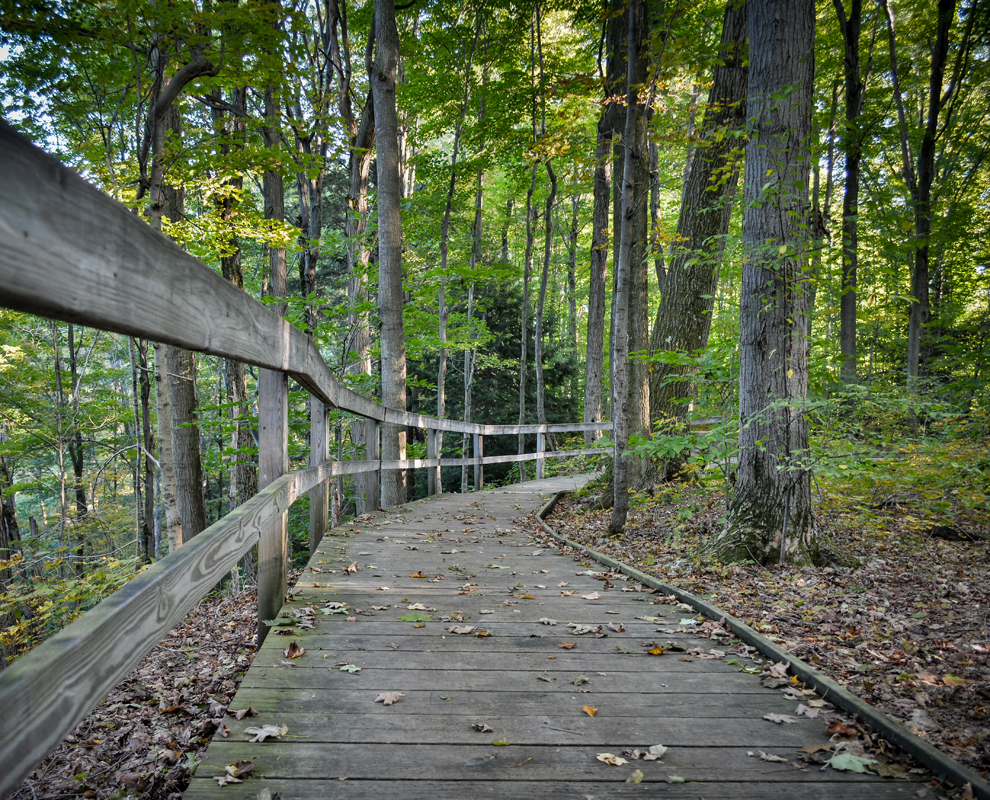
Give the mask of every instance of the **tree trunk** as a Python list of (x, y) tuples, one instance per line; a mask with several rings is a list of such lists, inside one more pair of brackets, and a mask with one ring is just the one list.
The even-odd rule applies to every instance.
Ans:
[(81, 578), (84, 574), (84, 533), (82, 525), (87, 515), (86, 487), (83, 479), (84, 457), (82, 434), (79, 424), (79, 397), (80, 391), (79, 382), (78, 355), (75, 339), (75, 327), (71, 322), (68, 326), (68, 350), (70, 373), (70, 395), (69, 408), (71, 416), (71, 424), (73, 431), (68, 443), (70, 457), (73, 467), (73, 490), (76, 508), (73, 524), (76, 534), (76, 542), (74, 567), (76, 575)]
[(711, 543), (716, 555), (724, 560), (752, 559), (760, 563), (818, 563), (827, 556), (820, 540), (814, 535), (805, 407), (808, 376), (806, 321), (811, 236), (808, 231), (815, 14), (813, 0), (749, 0), (749, 72), (748, 115), (757, 122), (746, 148), (745, 199), (740, 319), (740, 427), (737, 478), (728, 527)]
[[(472, 230), (472, 247), (470, 259), (470, 268), (472, 279), (468, 287), (467, 310), (467, 325), (472, 326), (475, 283), (473, 279), (474, 272), (480, 260), (483, 228), (484, 172), (480, 170), (477, 175), (477, 182), (474, 220)], [(470, 422), (472, 418), (472, 392), (476, 354), (476, 348), (467, 348), (464, 354), (464, 422)], [(464, 464), (461, 473), (461, 492), (466, 492), (468, 483), (468, 465)], [(468, 457), (469, 447), (469, 434), (462, 434), (462, 457)], [(479, 112), (479, 123), (483, 118), (483, 100)], [(475, 486), (475, 491), (480, 487)]]
[[(699, 135), (702, 143), (693, 157), (684, 190), (677, 225), (677, 239), (670, 256), (665, 284), (650, 342), (652, 355), (661, 352), (694, 354), (708, 346), (719, 273), (739, 178), (738, 137), (746, 123), (747, 62), (746, 58), (747, 4), (730, 0), (726, 5), (719, 58)], [(664, 428), (685, 423), (694, 389), (693, 381), (683, 379), (692, 369), (682, 364), (655, 361), (650, 379), (650, 416), (654, 423)], [(664, 468), (664, 477), (670, 479), (669, 470)]]
[[(207, 527), (200, 446), (200, 432), (196, 410), (198, 406), (195, 354), (171, 345), (165, 345), (165, 359), (168, 375), (168, 391), (171, 420), (172, 450), (176, 493), (181, 521), (183, 542), (188, 541)], [(184, 220), (184, 189), (171, 187), (165, 179), (162, 187), (163, 213), (173, 224)], [(166, 113), (166, 125), (176, 144), (181, 136), (181, 116), (177, 105), (172, 105)]]
[[(612, 131), (609, 113), (607, 109), (602, 115), (598, 123), (595, 168), (588, 310), (585, 382), (584, 423), (593, 423), (602, 421), (602, 385), (604, 369), (604, 343), (609, 232), (609, 209), (611, 194), (611, 141)], [(584, 438), (586, 444), (593, 444), (602, 434), (598, 431), (585, 431)]]
[[(379, 252), (379, 312), (381, 323), (381, 401), (387, 407), (403, 411), (406, 407), (406, 360), (402, 311), (403, 295), (402, 236), (400, 206), (402, 183), (400, 172), (396, 107), (396, 74), (398, 58), (398, 35), (396, 27), (394, 0), (375, 0), (374, 7), (377, 49), (372, 82), (377, 146), (378, 228)], [(405, 429), (400, 425), (386, 424), (382, 426), (382, 460), (400, 460), (405, 458)], [(382, 474), (382, 502), (385, 507), (398, 505), (406, 501), (401, 470), (387, 470)]]
[(859, 128), (859, 117), (862, 111), (865, 88), (860, 75), (860, 37), (862, 21), (862, 0), (852, 0), (848, 17), (844, 9), (844, 0), (833, 0), (844, 42), (845, 124), (842, 140), (846, 168), (842, 232), (843, 236), (842, 269), (840, 292), (840, 343), (842, 380), (847, 383), (855, 383), (857, 376), (857, 302), (856, 298), (858, 257), (858, 206), (863, 135)]
[[(938, 20), (935, 36), (930, 41), (931, 58), (928, 93), (924, 100), (927, 112), (915, 169), (904, 98), (901, 91), (893, 14), (888, 0), (879, 0), (886, 17), (890, 50), (891, 76), (900, 129), (904, 176), (913, 202), (915, 237), (914, 265), (911, 281), (912, 300), (909, 319), (907, 351), (907, 382), (910, 389), (916, 387), (920, 371), (920, 356), (924, 327), (931, 318), (929, 295), (929, 241), (931, 233), (931, 195), (935, 174), (935, 158), (940, 112), (950, 105), (961, 79), (961, 71), (954, 78), (947, 92), (942, 91), (949, 49), (949, 36), (956, 13), (956, 0), (938, 0)], [(976, 13), (972, 8), (968, 16), (966, 31), (956, 52), (961, 56), (967, 53)]]
[[(657, 282), (657, 288), (661, 296), (665, 290), (666, 282), (666, 269), (664, 261), (662, 240), (660, 235), (659, 220), (660, 187), (659, 172), (659, 149), (657, 143), (651, 138), (649, 143), (650, 159), (649, 169), (650, 177), (650, 227), (649, 246), (653, 253), (654, 263)], [(690, 166), (685, 171), (685, 188), (688, 182), (687, 178), (690, 174)], [(694, 137), (694, 130), (689, 130), (689, 135)], [(687, 162), (690, 164), (691, 156), (689, 151)]]
[[(531, 183), (527, 193), (526, 216), (526, 244), (523, 279), (523, 293), (521, 313), (521, 348), (519, 372), (519, 425), (526, 425), (526, 391), (528, 359), (529, 286), (533, 263), (533, 251), (535, 236), (535, 215), (532, 200), (536, 185), (538, 164), (534, 163), (532, 167)], [(525, 454), (525, 434), (519, 433), (517, 454)], [(519, 464), (520, 481), (526, 481), (526, 463), (522, 460)]]
[(552, 162), (548, 159), (545, 164), (551, 183), (551, 188), (545, 204), (545, 225), (544, 252), (537, 308), (534, 342), (534, 358), (537, 382), (537, 419), (540, 424), (547, 424), (546, 409), (545, 382), (543, 360), (544, 336), (544, 323), (546, 296), (549, 279), (549, 271), (552, 252), (553, 230), (552, 213), (557, 191), (557, 178), (552, 166)]
[(638, 423), (634, 413), (629, 358), (632, 337), (630, 303), (633, 294), (636, 266), (633, 262), (637, 252), (641, 253), (646, 239), (637, 242), (636, 225), (645, 215), (644, 195), (635, 193), (645, 187), (645, 182), (637, 183), (648, 170), (649, 155), (645, 140), (644, 97), (647, 61), (647, 14), (644, 0), (630, 0), (628, 7), (628, 66), (626, 120), (624, 133), (625, 149), (621, 201), (621, 222), (612, 309), (613, 323), (611, 359), (614, 438), (613, 479), (614, 498), (611, 518), (607, 531), (610, 536), (620, 535), (625, 525), (629, 504), (628, 491), (632, 462), (637, 457), (625, 454), (630, 434)]
[[(2, 455), (0, 455), (0, 561), (12, 559), (19, 547), (21, 537), (17, 520), (14, 494), (10, 490), (13, 482), (11, 473)], [(13, 578), (14, 573), (11, 567), (0, 568), (0, 597), (7, 593)], [(16, 654), (16, 648), (0, 645), (0, 673)], [(12, 612), (0, 613), (0, 632), (17, 622)]]

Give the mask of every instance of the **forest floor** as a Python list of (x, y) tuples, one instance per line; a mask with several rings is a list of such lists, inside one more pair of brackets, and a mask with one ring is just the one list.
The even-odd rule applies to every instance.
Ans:
[[(607, 554), (675, 586), (705, 598), (761, 632), (962, 763), (987, 777), (990, 773), (990, 546), (987, 528), (965, 512), (947, 519), (943, 511), (939, 526), (919, 510), (916, 496), (890, 496), (867, 509), (848, 502), (821, 502), (818, 519), (835, 543), (863, 564), (853, 569), (705, 565), (695, 558), (696, 547), (723, 523), (724, 495), (714, 488), (695, 485), (668, 485), (651, 495), (636, 495), (623, 537), (611, 540), (604, 536), (611, 512), (592, 509), (590, 500), (569, 496), (558, 505), (548, 522), (558, 533)], [(960, 530), (975, 535), (978, 541), (944, 539), (959, 535)]]
[[(255, 590), (249, 589), (234, 593), (228, 588), (210, 593), (110, 694), (6, 800), (52, 800), (56, 798), (141, 798), (145, 800), (177, 800), (188, 785), (191, 776), (217, 729), (223, 731), (225, 715), (235, 713), (227, 707), (254, 658), (257, 610)], [(300, 572), (290, 574), (290, 586), (294, 584)]]

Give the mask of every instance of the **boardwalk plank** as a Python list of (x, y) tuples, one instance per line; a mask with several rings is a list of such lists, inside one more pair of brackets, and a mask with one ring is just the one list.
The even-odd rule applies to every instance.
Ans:
[[(919, 786), (884, 782), (875, 776), (796, 768), (801, 747), (829, 740), (822, 720), (799, 719), (779, 726), (762, 718), (765, 713), (795, 714), (797, 702), (762, 686), (759, 677), (740, 670), (756, 662), (742, 656), (699, 658), (730, 644), (698, 637), (684, 621), (695, 616), (617, 575), (604, 582), (601, 569), (532, 542), (526, 516), (542, 504), (552, 482), (462, 497), (445, 495), (361, 520), (325, 536), (282, 616), (310, 617), (305, 628), (267, 638), (231, 707), (253, 707), (259, 714), (239, 721), (228, 719), (228, 736), (212, 742), (187, 797), (216, 796), (215, 778), (237, 759), (253, 760), (256, 769), (243, 785), (223, 787), (224, 797), (257, 797), (262, 785), (294, 798), (533, 798), (610, 797), (880, 798), (913, 796)], [(670, 748), (662, 763), (636, 761), (616, 769), (596, 760), (596, 755), (662, 743)], [(289, 728), (282, 740), (251, 744), (246, 728), (283, 722)], [(568, 622), (592, 626), (623, 625), (600, 639), (567, 629)], [(647, 655), (643, 643), (669, 642), (697, 651)], [(488, 630), (487, 638), (449, 632), (453, 624)], [(406, 695), (388, 708), (374, 698), (386, 690)], [(301, 657), (288, 660), (282, 652), (293, 640), (308, 651)], [(786, 756), (790, 764), (760, 762), (759, 750)], [(344, 603), (345, 613), (322, 614), (328, 603)], [(624, 783), (636, 768), (644, 773), (641, 785)], [(704, 783), (667, 784), (668, 775)], [(428, 621), (399, 620), (413, 612), (429, 617)], [(475, 721), (493, 728), (484, 734), (471, 728)], [(597, 709), (594, 718), (583, 712), (585, 703)], [(457, 612), (464, 621), (442, 621)], [(351, 663), (359, 672), (340, 670)]]

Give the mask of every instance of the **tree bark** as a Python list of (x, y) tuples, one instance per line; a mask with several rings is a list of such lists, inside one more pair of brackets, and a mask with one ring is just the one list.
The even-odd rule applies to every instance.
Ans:
[[(666, 280), (651, 337), (651, 353), (667, 352), (693, 354), (707, 347), (720, 266), (724, 251), (738, 182), (740, 137), (746, 122), (747, 66), (747, 4), (729, 0), (725, 10), (719, 57), (713, 76), (712, 86), (699, 134), (701, 142), (692, 158), (683, 193), (676, 242), (669, 259)], [(655, 361), (651, 378), (651, 420), (664, 428), (685, 424), (695, 386), (688, 378), (691, 368), (682, 364)]]
[(544, 337), (544, 324), (546, 297), (549, 279), (549, 271), (552, 252), (553, 231), (552, 214), (557, 192), (557, 178), (552, 166), (552, 161), (548, 159), (545, 164), (551, 184), (550, 192), (546, 200), (544, 217), (545, 223), (544, 251), (540, 285), (538, 296), (534, 344), (534, 358), (537, 382), (537, 419), (540, 424), (546, 424), (546, 397), (543, 359)]
[(749, 73), (748, 114), (756, 123), (746, 148), (743, 232), (744, 260), (742, 270), (740, 318), (740, 427), (737, 478), (728, 527), (712, 543), (717, 556), (725, 560), (752, 559), (760, 563), (817, 563), (827, 556), (814, 532), (805, 409), (808, 375), (806, 323), (811, 236), (808, 231), (815, 14), (813, 0), (749, 0)]
[(840, 343), (842, 380), (847, 383), (855, 383), (857, 376), (857, 299), (858, 241), (858, 208), (862, 151), (862, 132), (859, 128), (859, 118), (862, 112), (865, 89), (860, 73), (860, 37), (862, 22), (862, 0), (851, 0), (848, 17), (844, 8), (844, 0), (833, 0), (844, 44), (845, 124), (842, 135), (842, 143), (846, 167), (842, 230), (843, 238), (840, 296)]
[[(406, 407), (406, 360), (402, 311), (403, 297), (402, 235), (400, 205), (402, 182), (400, 171), (396, 106), (396, 81), (398, 57), (398, 35), (396, 25), (394, 0), (375, 0), (374, 8), (377, 48), (372, 84), (377, 146), (378, 226), (379, 254), (379, 313), (381, 321), (381, 401), (387, 407), (403, 411)], [(405, 459), (405, 431), (402, 426), (387, 424), (382, 426), (382, 460)], [(382, 502), (385, 507), (401, 504), (405, 499), (402, 470), (390, 470), (382, 474)]]
[(83, 479), (84, 457), (82, 434), (79, 424), (79, 406), (80, 398), (78, 354), (75, 339), (75, 327), (71, 322), (68, 326), (68, 352), (70, 372), (70, 392), (69, 411), (71, 415), (72, 433), (68, 443), (70, 457), (73, 467), (73, 491), (76, 509), (73, 519), (73, 525), (76, 535), (76, 542), (74, 566), (76, 575), (81, 578), (84, 574), (84, 533), (82, 525), (87, 515), (86, 487)]
[[(528, 340), (530, 309), (529, 287), (533, 264), (533, 250), (535, 238), (535, 212), (532, 201), (536, 183), (538, 166), (535, 162), (532, 167), (530, 188), (527, 193), (526, 214), (526, 245), (523, 278), (523, 292), (521, 314), (521, 340), (519, 374), (519, 425), (526, 425), (526, 392), (528, 361)], [(519, 433), (517, 454), (525, 454), (525, 434)], [(519, 465), (520, 481), (526, 481), (526, 463), (522, 460)]]
[[(593, 423), (602, 421), (602, 387), (604, 368), (606, 297), (609, 236), (609, 208), (612, 188), (611, 183), (612, 162), (610, 157), (612, 132), (609, 111), (605, 110), (598, 123), (595, 167), (588, 309), (585, 378), (584, 422)], [(593, 444), (602, 434), (598, 431), (585, 431), (584, 438), (586, 444)]]
[(624, 161), (621, 201), (621, 221), (612, 308), (613, 326), (611, 358), (614, 453), (613, 464), (613, 506), (607, 534), (613, 536), (620, 535), (625, 525), (629, 504), (628, 489), (635, 456), (625, 454), (630, 433), (640, 421), (634, 416), (634, 389), (631, 385), (629, 357), (632, 339), (630, 303), (634, 290), (636, 266), (633, 262), (638, 252), (642, 254), (646, 238), (637, 241), (636, 226), (645, 216), (645, 195), (635, 193), (645, 187), (642, 177), (648, 170), (649, 155), (645, 139), (644, 98), (647, 61), (647, 14), (644, 0), (630, 0), (628, 6), (628, 59)]

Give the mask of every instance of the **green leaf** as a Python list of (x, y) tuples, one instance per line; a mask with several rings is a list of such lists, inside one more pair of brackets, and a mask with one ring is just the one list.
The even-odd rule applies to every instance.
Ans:
[(416, 613), (410, 613), (412, 614), (401, 615), (396, 618), (399, 620), (409, 622), (423, 622), (428, 621), (432, 618), (428, 615)]
[(263, 620), (264, 624), (270, 627), (290, 626), (298, 624), (302, 621), (298, 618), (292, 617), (284, 618), (280, 617), (275, 619)]
[(359, 667), (353, 664), (348, 664), (340, 667), (340, 671), (344, 671), (353, 674), (361, 671), (361, 667)]

